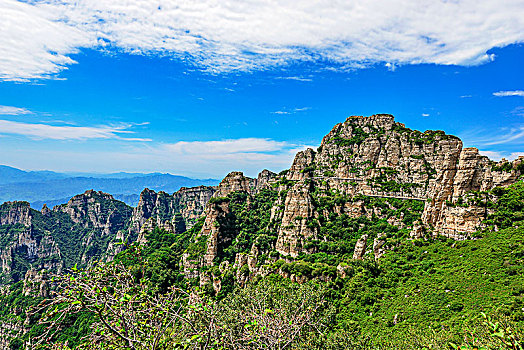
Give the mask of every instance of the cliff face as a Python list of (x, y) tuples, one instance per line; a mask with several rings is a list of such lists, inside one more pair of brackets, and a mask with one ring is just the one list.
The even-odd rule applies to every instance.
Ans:
[[(481, 228), (491, 209), (486, 204), (486, 192), (497, 186), (506, 186), (515, 182), (522, 175), (524, 157), (514, 161), (493, 162), (473, 148), (464, 148), (460, 139), (440, 131), (414, 131), (395, 121), (392, 115), (376, 115), (369, 117), (350, 117), (343, 123), (338, 124), (325, 136), (318, 150), (307, 149), (297, 154), (289, 170), (278, 175), (264, 170), (256, 179), (249, 179), (239, 172), (229, 173), (221, 183), (205, 213), (205, 222), (194, 242), (205, 242), (205, 247), (200, 254), (187, 252), (182, 262), (186, 276), (193, 278), (200, 277), (200, 285), (211, 283), (216, 292), (221, 288), (216, 272), (202, 274), (198, 272), (201, 267), (219, 266), (222, 275), (231, 270), (241, 285), (253, 275), (266, 273), (265, 264), (280, 258), (294, 260), (304, 254), (320, 253), (333, 254), (347, 254), (355, 259), (362, 259), (368, 253), (379, 259), (388, 248), (388, 239), (405, 235), (412, 238), (441, 235), (460, 240)], [(268, 220), (252, 220), (261, 216), (257, 209), (265, 200), (270, 206)], [(304, 278), (279, 268), (279, 273), (297, 281)], [(253, 221), (257, 224), (257, 234), (249, 229)], [(346, 271), (341, 266), (336, 272), (342, 276)]]
[(124, 230), (131, 215), (132, 209), (124, 203), (114, 199), (110, 194), (89, 190), (84, 193), (73, 197), (66, 204), (54, 207), (53, 212), (63, 213), (70, 217), (75, 224), (87, 229), (93, 229), (99, 231), (104, 235), (115, 234), (120, 230)]
[[(29, 203), (25, 202), (8, 202), (0, 205), (0, 262), (1, 266), (0, 275), (0, 284), (12, 281), (17, 281), (23, 279), (29, 263), (33, 263), (39, 267), (49, 269), (51, 268), (60, 269), (61, 265), (55, 258), (61, 256), (56, 242), (49, 231), (43, 230), (38, 227), (42, 217), (42, 214), (30, 208)], [(27, 261), (27, 264), (20, 263), (20, 261)], [(14, 264), (18, 259), (18, 263)]]
[(145, 240), (144, 233), (158, 227), (163, 228), (169, 232), (176, 233), (181, 233), (187, 229), (192, 227), (198, 218), (201, 217), (209, 200), (216, 191), (215, 187), (203, 186), (188, 188), (184, 187), (172, 195), (162, 192), (157, 192), (147, 189), (142, 191), (139, 202), (132, 215), (129, 230), (129, 235), (132, 241), (138, 236), (138, 240), (144, 242)]
[(0, 212), (0, 225), (14, 225), (18, 224), (26, 226), (31, 226), (32, 215), (29, 203), (27, 202), (7, 202), (1, 205)]
[[(41, 212), (33, 210), (24, 202), (6, 203), (0, 206), (0, 256), (3, 279), (22, 280), (28, 270), (52, 269), (57, 270), (78, 264), (87, 265), (95, 259), (111, 260), (124, 246), (116, 243), (124, 241), (146, 243), (146, 232), (159, 227), (176, 234), (183, 233), (204, 217), (195, 230), (190, 249), (184, 254), (181, 264), (186, 277), (199, 278), (201, 283), (213, 282), (213, 288), (220, 289), (216, 276), (199, 273), (204, 266), (209, 270), (219, 263), (221, 273), (234, 269), (237, 280), (246, 282), (251, 274), (266, 274), (265, 263), (280, 258), (292, 260), (304, 254), (340, 254), (360, 259), (370, 252), (378, 259), (388, 247), (388, 238), (417, 237), (443, 235), (455, 239), (464, 239), (482, 227), (482, 221), (492, 212), (486, 202), (496, 200), (486, 192), (497, 186), (507, 186), (518, 180), (524, 168), (524, 157), (512, 161), (492, 162), (475, 148), (464, 148), (460, 139), (440, 131), (414, 131), (395, 121), (392, 115), (375, 115), (370, 117), (350, 117), (344, 122), (336, 125), (323, 139), (318, 150), (308, 149), (297, 154), (289, 170), (278, 174), (264, 170), (255, 178), (246, 177), (240, 172), (230, 172), (217, 187), (182, 188), (173, 195), (146, 189), (141, 193), (138, 206), (134, 209), (102, 192), (90, 191), (74, 197), (66, 204), (50, 209), (45, 206)], [(12, 263), (22, 256), (22, 266)], [(291, 278), (294, 274), (281, 270), (282, 274)]]
[[(60, 271), (65, 267), (69, 268), (75, 265), (85, 266), (96, 260), (112, 260), (114, 256), (124, 248), (121, 242), (134, 242), (138, 238), (145, 242), (145, 232), (151, 230), (158, 226), (174, 233), (181, 233), (192, 226), (203, 214), (208, 201), (217, 190), (213, 187), (200, 186), (192, 188), (182, 188), (172, 195), (162, 192), (157, 193), (146, 188), (141, 194), (139, 205), (134, 209), (122, 202), (114, 199), (110, 194), (91, 190), (73, 197), (65, 204), (50, 209), (44, 205), (41, 212), (31, 209), (28, 202), (8, 202), (0, 205), (0, 283), (22, 280), (28, 271), (38, 271), (42, 269)], [(24, 262), (14, 264), (15, 260)]]
[(205, 247), (201, 254), (192, 254), (188, 253), (184, 255), (181, 264), (185, 275), (189, 278), (200, 278), (201, 284), (214, 280), (213, 276), (202, 275), (197, 271), (204, 266), (213, 266), (217, 258), (228, 254), (224, 251), (227, 250), (242, 231), (239, 215), (239, 207), (249, 210), (253, 208), (257, 196), (264, 190), (268, 190), (277, 175), (267, 170), (263, 170), (256, 179), (248, 178), (241, 172), (231, 172), (222, 180), (213, 196), (209, 201), (205, 213), (205, 218), (202, 228), (195, 238), (195, 242), (205, 242)]
[[(425, 203), (419, 230), (414, 232), (413, 236), (420, 236), (422, 228), (436, 235), (444, 235), (457, 239), (462, 239), (479, 229), (482, 221), (490, 211), (468, 200), (477, 191), (486, 191), (498, 186), (505, 186), (515, 182), (521, 174), (518, 165), (524, 160), (520, 159), (510, 163), (504, 161), (496, 163), (483, 156), (474, 148), (463, 148), (461, 140), (441, 131), (431, 131), (421, 132), (408, 129), (401, 123), (396, 123), (392, 115), (375, 115), (370, 117), (350, 117), (344, 123), (338, 124), (324, 138), (317, 152), (310, 149), (298, 153), (287, 175), (287, 180), (292, 181), (293, 185), (285, 200), (276, 249), (281, 253), (295, 256), (308, 250), (303, 248), (304, 241), (316, 235), (314, 228), (308, 227), (304, 223), (319, 216), (312, 206), (311, 188), (326, 187), (350, 197), (363, 196), (409, 200), (417, 200)], [(351, 216), (360, 216), (363, 212), (353, 205), (353, 210), (342, 209)], [(300, 223), (292, 222), (295, 217), (301, 218)]]
[(482, 222), (491, 211), (480, 203), (475, 198), (484, 194), (481, 194), (498, 186), (507, 186), (517, 181), (522, 172), (520, 164), (524, 164), (523, 156), (511, 163), (504, 160), (497, 163), (490, 161), (487, 157), (480, 155), (477, 148), (464, 148), (456, 161), (456, 166), (449, 172), (449, 176), (433, 188), (428, 197), (430, 200), (426, 205), (422, 218), (423, 223), (434, 228), (434, 233), (445, 235), (452, 238), (461, 239), (480, 228)]

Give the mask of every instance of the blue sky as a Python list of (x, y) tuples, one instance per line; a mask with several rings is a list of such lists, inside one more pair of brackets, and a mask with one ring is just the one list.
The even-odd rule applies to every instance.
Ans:
[(0, 4), (0, 34), (0, 50), (5, 53), (0, 60), (0, 163), (30, 170), (101, 172), (163, 172), (200, 177), (220, 177), (235, 169), (254, 175), (265, 167), (277, 171), (288, 168), (296, 152), (308, 146), (317, 147), (325, 134), (337, 123), (349, 116), (389, 113), (414, 130), (439, 129), (461, 137), (466, 146), (475, 146), (495, 160), (524, 154), (524, 18), (524, 3), (510, 0), (494, 6), (490, 1), (427, 2), (431, 12), (404, 0), (357, 2), (349, 7), (331, 1), (271, 2), (260, 1), (219, 3), (205, 0), (173, 7), (173, 2), (161, 0), (151, 8), (151, 1), (7, 1)]

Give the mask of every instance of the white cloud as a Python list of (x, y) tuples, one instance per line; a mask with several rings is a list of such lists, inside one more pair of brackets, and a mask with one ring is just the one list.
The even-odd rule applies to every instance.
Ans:
[(388, 62), (384, 65), (386, 66), (388, 70), (393, 72), (395, 71), (397, 67), (396, 64)]
[(510, 112), (512, 115), (516, 115), (519, 116), (524, 117), (524, 106), (517, 106)]
[(472, 95), (461, 95), (460, 98), (472, 98)]
[(36, 78), (45, 78), (57, 73), (64, 69), (69, 65), (77, 63), (69, 56), (77, 52), (79, 48), (93, 46), (96, 42), (96, 35), (68, 24), (66, 19), (60, 17), (58, 12), (49, 7), (43, 7), (13, 0), (3, 0), (0, 4), (0, 53), (0, 80), (6, 80), (23, 81)]
[(124, 124), (116, 126), (99, 126), (95, 127), (79, 126), (58, 126), (41, 123), (29, 123), (5, 120), (0, 120), (0, 134), (5, 134), (20, 135), (35, 139), (70, 140), (99, 139), (119, 139), (129, 141), (150, 141), (149, 139), (133, 138), (119, 136), (122, 134), (129, 134), (134, 133), (128, 129), (133, 125), (131, 124)]
[(294, 112), (303, 112), (311, 109), (311, 107), (303, 107), (301, 108), (296, 108), (295, 107)]
[(488, 156), (491, 160), (499, 161), (503, 158), (505, 158), (510, 161), (517, 159), (520, 156), (524, 156), (524, 152), (512, 152), (512, 153), (493, 151), (485, 151), (481, 150), (478, 152), (482, 155)]
[(286, 110), (286, 107), (284, 110), (280, 110), (272, 112), (271, 112), (272, 114), (285, 115), (294, 114), (307, 111), (311, 109), (311, 107), (302, 107), (300, 108), (294, 108), (290, 110)]
[(124, 143), (108, 149), (85, 148), (49, 149), (45, 146), (39, 147), (19, 147), (2, 155), (2, 161), (6, 164), (25, 169), (52, 169), (56, 171), (77, 171), (88, 169), (95, 172), (115, 172), (119, 171), (140, 172), (146, 172), (157, 171), (203, 178), (208, 177), (221, 178), (231, 171), (237, 170), (245, 172), (248, 176), (254, 176), (265, 168), (275, 171), (289, 168), (297, 152), (308, 147), (304, 145), (262, 138), (243, 138), (239, 139), (204, 141), (182, 141), (170, 144), (130, 143)]
[(506, 0), (502, 3), (488, 0), (440, 1), (377, 0), (339, 1), (326, 0), (232, 1), (206, 0), (184, 1), (160, 0), (45, 0), (26, 2), (3, 0), (0, 4), (0, 53), (0, 80), (19, 80), (47, 77), (55, 74), (74, 62), (70, 55), (83, 48), (119, 50), (136, 54), (155, 54), (179, 57), (211, 71), (251, 70), (272, 67), (298, 61), (320, 60), (335, 69), (355, 69), (379, 62), (387, 62), (392, 66), (423, 63), (469, 65), (484, 63), (494, 58), (486, 53), (490, 49), (524, 41), (524, 3), (520, 0)]
[(10, 106), (6, 106), (0, 105), (0, 115), (17, 115), (32, 114), (32, 112), (27, 109), (23, 108), (16, 107)]
[(489, 151), (479, 150), (479, 153), (482, 155), (486, 156), (491, 159), (497, 161), (501, 160), (503, 157), (502, 153), (497, 151)]
[(494, 92), (493, 95), (499, 97), (515, 96), (519, 96), (524, 97), (524, 91), (522, 90), (515, 90), (511, 91), (502, 91)]
[(287, 80), (293, 80), (303, 82), (310, 82), (314, 80), (310, 78), (306, 78), (299, 76), (287, 76), (285, 77), (279, 77), (276, 79)]
[(241, 154), (245, 156), (250, 154), (264, 157), (269, 152), (281, 151), (285, 148), (289, 148), (293, 146), (285, 142), (281, 142), (263, 138), (243, 138), (239, 139), (233, 139), (217, 141), (194, 141), (190, 142), (182, 141), (172, 144), (167, 144), (162, 147), (178, 155), (198, 155), (203, 158), (221, 159), (235, 157)]
[(497, 145), (511, 143), (522, 143), (524, 140), (524, 127), (514, 128), (502, 134), (497, 135), (493, 135), (490, 139), (484, 141), (482, 145)]
[(513, 160), (524, 156), (524, 152), (513, 152), (508, 156), (508, 160)]
[(487, 146), (504, 145), (511, 145), (512, 147), (524, 145), (524, 126), (510, 127), (486, 129), (479, 129), (464, 133), (459, 135), (465, 144), (475, 147), (488, 149), (493, 148)]
[(427, 113), (422, 113), (423, 118), (424, 117), (427, 117), (431, 115)]

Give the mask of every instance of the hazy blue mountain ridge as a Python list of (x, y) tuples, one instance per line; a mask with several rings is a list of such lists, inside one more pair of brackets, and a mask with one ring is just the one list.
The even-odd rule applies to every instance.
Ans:
[(190, 187), (202, 185), (210, 186), (217, 185), (219, 181), (214, 179), (194, 179), (182, 176), (168, 174), (154, 173), (149, 174), (129, 173), (99, 174), (88, 176), (71, 176), (71, 174), (59, 173), (48, 171), (41, 171), (29, 172), (6, 166), (0, 166), (0, 202), (13, 201), (28, 201), (34, 209), (40, 209), (44, 203), (49, 207), (67, 202), (73, 196), (91, 189), (113, 194), (115, 198), (121, 200), (130, 205), (137, 205), (139, 194), (144, 188), (171, 193), (175, 192), (182, 187)]

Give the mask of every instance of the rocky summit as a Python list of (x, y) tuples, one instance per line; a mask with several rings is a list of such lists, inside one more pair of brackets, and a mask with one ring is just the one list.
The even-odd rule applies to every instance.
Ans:
[[(317, 150), (307, 149), (297, 154), (289, 170), (274, 174), (265, 170), (255, 180), (233, 171), (221, 182), (206, 210), (204, 225), (195, 240), (207, 242), (200, 254), (186, 253), (183, 263), (186, 276), (196, 277), (203, 266), (221, 265), (221, 271), (228, 266), (239, 271), (245, 264), (252, 275), (268, 273), (262, 267), (269, 261), (276, 261), (278, 256), (296, 258), (304, 254), (326, 253), (335, 254), (341, 251), (334, 247), (346, 238), (329, 236), (325, 227), (345, 224), (337, 221), (342, 218), (347, 221), (366, 218), (370, 221), (376, 218), (385, 220), (393, 229), (406, 231), (411, 238), (443, 236), (456, 240), (468, 239), (484, 226), (484, 222), (494, 210), (486, 205), (497, 197), (488, 190), (515, 183), (524, 171), (524, 156), (512, 162), (505, 160), (495, 162), (480, 154), (477, 148), (463, 148), (461, 139), (441, 131), (415, 131), (396, 121), (392, 115), (379, 114), (368, 117), (352, 116), (342, 123), (336, 125), (323, 139)], [(367, 252), (375, 254), (377, 259), (383, 254), (387, 236), (382, 231), (349, 238), (352, 243), (348, 251), (356, 259), (361, 259)], [(270, 211), (250, 214), (259, 215), (258, 227), (247, 228), (243, 220), (243, 211), (265, 204)], [(259, 232), (249, 237), (251, 245), (239, 247), (238, 242), (244, 239), (244, 232), (249, 229)], [(216, 276), (207, 274), (200, 283), (216, 280)], [(360, 231), (371, 223), (361, 223)]]

